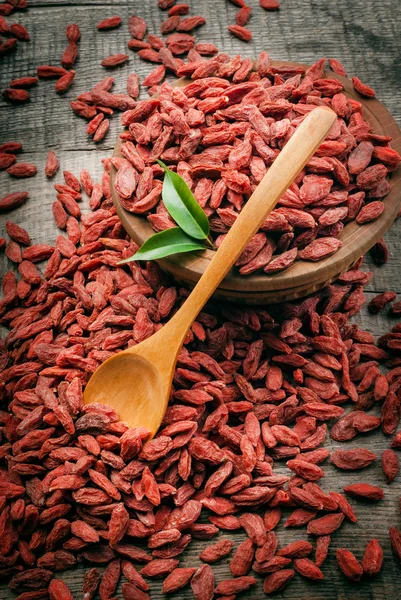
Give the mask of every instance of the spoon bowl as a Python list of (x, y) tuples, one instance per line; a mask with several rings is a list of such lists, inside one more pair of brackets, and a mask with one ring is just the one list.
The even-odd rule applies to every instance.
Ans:
[[(164, 379), (160, 370), (160, 365), (156, 365), (147, 358), (143, 343), (122, 352), (108, 359), (92, 376), (85, 390), (85, 403), (97, 402), (112, 406), (124, 420), (128, 414), (130, 427), (146, 426), (150, 430), (153, 437), (160, 425), (169, 399), (169, 389), (164, 386)], [(171, 375), (170, 380), (172, 380), (174, 366), (171, 364)], [(131, 409), (135, 406), (135, 410)]]
[(169, 399), (172, 381), (178, 354), (188, 331), (201, 309), (219, 285), (267, 216), (327, 135), (337, 117), (333, 111), (326, 107), (318, 107), (309, 113), (295, 131), (247, 202), (191, 294), (165, 326), (146, 340), (119, 353), (109, 359), (99, 367), (90, 380), (84, 393), (84, 403), (99, 402), (112, 406), (117, 412), (121, 420), (131, 426), (142, 426), (148, 428), (154, 437), (163, 419)]

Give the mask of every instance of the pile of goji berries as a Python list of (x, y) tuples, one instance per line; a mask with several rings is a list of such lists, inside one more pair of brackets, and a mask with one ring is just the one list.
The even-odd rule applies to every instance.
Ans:
[[(118, 265), (137, 249), (125, 234), (111, 201), (110, 166), (118, 168), (117, 185), (126, 207), (144, 213), (157, 231), (171, 224), (160, 200), (161, 172), (154, 159), (160, 157), (184, 177), (208, 213), (214, 233), (224, 235), (249, 194), (300, 120), (317, 103), (337, 107), (338, 127), (289, 192), (243, 256), (239, 267), (251, 271), (256, 263), (267, 272), (288, 253), (306, 252), (305, 258), (316, 258), (313, 249), (338, 235), (342, 222), (368, 214), (388, 189), (386, 174), (397, 166), (400, 157), (389, 147), (389, 139), (373, 135), (357, 103), (346, 98), (335, 80), (325, 79), (321, 60), (305, 74), (272, 67), (267, 54), (262, 54), (254, 74), (247, 59), (225, 57), (208, 45), (189, 41), (188, 64), (171, 63), (183, 38), (172, 38), (165, 49), (154, 36), (140, 48), (142, 21), (130, 20), (135, 50), (156, 52), (163, 60), (144, 85), (157, 86), (173, 64), (196, 80), (184, 92), (165, 84), (152, 90), (161, 97), (136, 103), (139, 81), (134, 74), (127, 83), (128, 95), (111, 94), (112, 78), (104, 79), (73, 106), (91, 120), (87, 132), (100, 138), (108, 129), (106, 114), (116, 108), (124, 111), (123, 159), (105, 158), (102, 182), (93, 182), (89, 172), (63, 172), (64, 182), (55, 183), (54, 220), (62, 232), (53, 244), (32, 243), (28, 232), (10, 219), (0, 245), (19, 271), (9, 270), (3, 278), (0, 323), (10, 330), (0, 347), (0, 573), (20, 600), (71, 600), (72, 595), (57, 573), (81, 563), (88, 565), (83, 584), (84, 600), (114, 598), (121, 579), (123, 600), (148, 600), (150, 578), (163, 578), (162, 589), (167, 595), (190, 584), (195, 600), (230, 599), (262, 582), (266, 595), (280, 590), (297, 575), (313, 581), (322, 580), (332, 537), (344, 521), (357, 522), (357, 499), (381, 502), (387, 490), (363, 481), (330, 492), (323, 483), (326, 461), (343, 471), (363, 470), (380, 458), (365, 445), (364, 435), (379, 428), (392, 439), (380, 459), (388, 485), (399, 475), (401, 364), (401, 327), (398, 323), (375, 343), (373, 336), (349, 321), (365, 303), (363, 288), (373, 274), (360, 271), (361, 261), (332, 285), (307, 298), (287, 304), (253, 309), (210, 303), (195, 321), (179, 356), (170, 403), (159, 433), (148, 443), (146, 428), (129, 429), (109, 406), (82, 404), (82, 390), (91, 374), (106, 358), (154, 334), (185, 300), (188, 292), (175, 286), (155, 263)], [(356, 556), (347, 548), (336, 548), (338, 568), (353, 582), (380, 573), (384, 551), (374, 538)], [(32, 167), (15, 161), (22, 144), (11, 142), (0, 147), (6, 169), (20, 167), (15, 176), (33, 176)], [(375, 314), (389, 306), (392, 316), (401, 314), (395, 292), (384, 292), (371, 301), (368, 309)], [(204, 541), (200, 568), (179, 565), (193, 539)], [(305, 538), (283, 546), (276, 530), (282, 522), (286, 528), (305, 527)], [(64, 64), (76, 57), (79, 29), (73, 24), (68, 29)], [(0, 211), (10, 211), (26, 201), (29, 192), (16, 192), (0, 199)], [(212, 563), (228, 560), (232, 578), (216, 582)], [(401, 532), (393, 526), (388, 535), (396, 556), (401, 562)], [(50, 151), (45, 175), (54, 177), (60, 166), (57, 156)], [(374, 249), (376, 262), (387, 262), (387, 249), (382, 240)], [(99, 31), (120, 26), (119, 16), (98, 23)], [(170, 20), (186, 9), (160, 0), (159, 6), (173, 10)], [(324, 445), (328, 436), (345, 446), (331, 453)], [(244, 531), (247, 538), (235, 547), (229, 531)], [(69, 75), (44, 65), (38, 75)], [(360, 436), (362, 447), (347, 449), (346, 442)], [(369, 95), (367, 88), (354, 77), (355, 89)], [(84, 196), (93, 212), (80, 214)], [(331, 59), (331, 69), (341, 73), (342, 65)]]
[(145, 214), (156, 231), (176, 226), (161, 201), (163, 169), (154, 162), (160, 158), (181, 175), (208, 216), (217, 247), (236, 219), (244, 203), (261, 181), (267, 170), (304, 117), (318, 105), (329, 105), (339, 116), (330, 133), (293, 184), (278, 202), (278, 208), (272, 212), (236, 263), (240, 274), (247, 275), (259, 270), (272, 274), (290, 267), (296, 259), (316, 261), (331, 255), (342, 246), (338, 237), (346, 224), (354, 220), (361, 225), (379, 218), (385, 208), (382, 199), (391, 190), (386, 175), (400, 165), (401, 156), (388, 145), (392, 138), (372, 133), (372, 127), (363, 117), (362, 104), (346, 96), (339, 80), (326, 78), (324, 73), (325, 59), (321, 59), (305, 72), (303, 67), (291, 65), (273, 66), (266, 52), (262, 52), (254, 68), (253, 60), (219, 54), (211, 59), (193, 60), (182, 66), (176, 65), (177, 74), (195, 80), (184, 88), (172, 87), (166, 82), (156, 88), (157, 96), (139, 102), (136, 107), (123, 113), (122, 122), (129, 130), (122, 134), (121, 157), (112, 161), (117, 168), (116, 187), (125, 210), (138, 214)]
[[(21, 255), (17, 259), (20, 280), (10, 270), (3, 279), (4, 298), (0, 303), (1, 322), (11, 330), (1, 347), (1, 424), (0, 515), (1, 576), (10, 578), (9, 586), (24, 600), (72, 598), (67, 586), (54, 574), (80, 563), (107, 565), (101, 577), (96, 566), (86, 572), (83, 597), (92, 598), (98, 587), (101, 599), (112, 598), (122, 575), (124, 600), (149, 598), (147, 578), (164, 577), (163, 591), (168, 594), (190, 583), (196, 600), (211, 600), (214, 595), (230, 597), (253, 586), (262, 575), (267, 595), (284, 587), (297, 574), (312, 580), (324, 579), (324, 564), (332, 536), (345, 519), (356, 522), (358, 518), (346, 496), (380, 501), (386, 494), (382, 488), (362, 482), (344, 487), (345, 494), (321, 488), (327, 458), (340, 470), (364, 469), (378, 458), (367, 448), (340, 449), (332, 453), (323, 446), (328, 434), (341, 443), (381, 427), (387, 436), (396, 433), (400, 417), (399, 389), (401, 384), (398, 324), (375, 345), (372, 335), (347, 322), (365, 302), (363, 287), (372, 276), (356, 267), (314, 296), (279, 307), (244, 309), (211, 303), (194, 324), (180, 353), (173, 385), (172, 398), (159, 433), (147, 444), (147, 429), (126, 427), (112, 408), (94, 404), (82, 407), (82, 389), (92, 372), (113, 353), (148, 338), (169, 318), (185, 299), (187, 291), (175, 288), (155, 263), (116, 265), (135, 250), (116, 216), (107, 186), (110, 159), (106, 159), (103, 186), (94, 184), (85, 170), (79, 179), (65, 171), (65, 185), (55, 184), (60, 195), (71, 195), (68, 205), (56, 200), (54, 210), (58, 225), (67, 230), (68, 236), (58, 236), (55, 246), (31, 243), (28, 232), (9, 220), (6, 231)], [(351, 581), (379, 573), (384, 556), (377, 539), (372, 539), (360, 561), (347, 549), (337, 549), (337, 564)], [(305, 527), (309, 538), (282, 547), (274, 530), (283, 519), (286, 514), (285, 527)], [(400, 433), (381, 457), (388, 484), (396, 477), (400, 466), (395, 450), (401, 447)], [(193, 539), (206, 540), (199, 568), (180, 567), (180, 557)], [(92, 197), (96, 185), (98, 199), (91, 214), (81, 216), (78, 202), (83, 191)], [(216, 582), (211, 563), (228, 559), (232, 579)], [(396, 298), (387, 292), (369, 303), (374, 313)], [(237, 546), (220, 532), (242, 530), (249, 536)], [(389, 533), (396, 554), (401, 560), (401, 534), (395, 527)], [(287, 462), (288, 474), (275, 473), (275, 463)], [(386, 361), (390, 371), (385, 376), (378, 367)], [(35, 264), (45, 260), (48, 264), (40, 272)], [(369, 411), (381, 405), (381, 418)]]

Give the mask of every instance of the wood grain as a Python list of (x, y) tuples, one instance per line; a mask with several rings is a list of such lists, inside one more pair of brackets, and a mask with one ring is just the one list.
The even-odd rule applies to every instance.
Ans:
[[(136, 11), (149, 22), (149, 29), (155, 34), (166, 15), (156, 8), (156, 0), (113, 0), (109, 2), (70, 0), (31, 0), (29, 11), (12, 15), (8, 22), (20, 22), (29, 28), (33, 40), (29, 43), (20, 43), (15, 54), (0, 59), (0, 84), (2, 90), (12, 78), (33, 73), (38, 64), (57, 64), (66, 44), (64, 29), (68, 23), (78, 22), (82, 31), (76, 81), (64, 99), (57, 97), (50, 82), (41, 82), (32, 93), (32, 102), (14, 109), (0, 99), (0, 141), (19, 139), (25, 146), (24, 160), (36, 162), (40, 172), (31, 181), (17, 182), (0, 172), (0, 194), (19, 189), (30, 189), (31, 198), (25, 206), (0, 219), (0, 231), (4, 231), (5, 219), (11, 218), (29, 230), (34, 241), (53, 242), (58, 232), (53, 223), (51, 209), (54, 196), (52, 185), (43, 175), (46, 153), (51, 147), (60, 155), (62, 168), (78, 173), (83, 166), (99, 181), (102, 170), (100, 159), (110, 154), (119, 129), (118, 116), (113, 119), (111, 129), (104, 142), (97, 147), (86, 138), (85, 122), (72, 115), (67, 102), (105, 76), (100, 64), (102, 58), (116, 52), (124, 52), (129, 37), (126, 25), (129, 16)], [(200, 41), (213, 41), (222, 51), (254, 57), (262, 50), (267, 50), (274, 59), (311, 63), (322, 56), (339, 58), (352, 75), (357, 74), (362, 80), (376, 89), (378, 97), (401, 124), (401, 49), (400, 45), (401, 15), (394, 0), (311, 0), (282, 0), (282, 9), (275, 13), (265, 13), (258, 8), (258, 0), (247, 0), (254, 10), (249, 26), (255, 37), (249, 46), (226, 33), (226, 23), (233, 23), (237, 8), (226, 0), (192, 0), (192, 14), (201, 14), (208, 18), (208, 24), (196, 33)], [(325, 581), (314, 586), (297, 575), (287, 589), (274, 597), (287, 600), (398, 600), (400, 596), (400, 568), (391, 552), (387, 531), (391, 525), (400, 525), (399, 500), (401, 485), (399, 477), (387, 487), (378, 462), (359, 474), (345, 474), (329, 467), (322, 485), (326, 489), (340, 490), (346, 484), (359, 481), (377, 482), (386, 488), (386, 499), (377, 506), (353, 501), (360, 519), (357, 525), (346, 523), (334, 536), (328, 559), (323, 567)], [(364, 545), (373, 537), (377, 537), (384, 548), (385, 559), (383, 571), (376, 579), (356, 585), (349, 584), (335, 566), (335, 547), (349, 547), (361, 559)], [(401, 293), (401, 220), (397, 220), (385, 237), (391, 252), (390, 262), (382, 268), (374, 267), (368, 255), (364, 267), (374, 271), (374, 277), (366, 287), (368, 300), (388, 288)], [(370, 316), (364, 307), (356, 322), (378, 337), (398, 321), (382, 315)], [(130, 63), (115, 72), (117, 91), (123, 91), (126, 74), (135, 70), (142, 76), (150, 72), (152, 67), (130, 54)], [(379, 431), (348, 443), (346, 447), (365, 446), (380, 454), (390, 443)], [(76, 600), (80, 600), (84, 565), (60, 574), (70, 587)], [(103, 18), (119, 13), (124, 22), (120, 30), (100, 33), (95, 30), (95, 24)], [(183, 566), (199, 566), (198, 554), (207, 543), (194, 540), (183, 555)], [(304, 530), (284, 530), (282, 526), (277, 530), (281, 545), (304, 536)], [(230, 577), (227, 562), (213, 566), (217, 581)], [(260, 582), (243, 597), (255, 600), (266, 599)], [(153, 600), (162, 600), (160, 581), (151, 582)], [(3, 584), (0, 588), (0, 599), (11, 600), (16, 596)], [(187, 588), (173, 597), (178, 600), (189, 600), (193, 595)], [(0, 269), (3, 274), (10, 265), (1, 253)], [(244, 538), (240, 533), (231, 536), (237, 546)], [(285, 472), (285, 466), (277, 465), (278, 472)], [(339, 446), (327, 440), (328, 448)], [(121, 586), (115, 596), (121, 599)], [(60, 173), (55, 181), (63, 181)]]

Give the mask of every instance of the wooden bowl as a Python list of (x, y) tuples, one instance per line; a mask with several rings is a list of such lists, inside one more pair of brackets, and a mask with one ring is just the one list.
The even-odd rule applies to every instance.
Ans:
[[(237, 303), (250, 304), (274, 303), (292, 300), (314, 292), (335, 280), (374, 245), (391, 226), (400, 208), (401, 202), (401, 167), (390, 174), (391, 190), (384, 200), (385, 210), (377, 220), (362, 226), (353, 221), (345, 226), (339, 237), (343, 245), (334, 255), (317, 262), (298, 260), (286, 271), (272, 275), (256, 272), (248, 276), (241, 276), (233, 267), (215, 292), (214, 297)], [(392, 136), (392, 148), (401, 153), (401, 131), (388, 110), (376, 99), (364, 98), (356, 93), (350, 80), (329, 71), (324, 75), (342, 82), (346, 95), (357, 100), (363, 104), (365, 118), (370, 122), (374, 133)], [(157, 261), (161, 267), (172, 275), (178, 283), (191, 288), (196, 284), (214, 254), (214, 250), (206, 250), (172, 256)], [(132, 239), (141, 246), (155, 232), (146, 218), (130, 213), (122, 207), (119, 196), (114, 188), (114, 179), (116, 171), (112, 166), (111, 187), (114, 205), (125, 229)], [(115, 145), (114, 156), (121, 157), (120, 149), (121, 141)], [(299, 66), (299, 63), (276, 61), (274, 65), (290, 64)], [(178, 79), (178, 85), (185, 85), (185, 81)], [(308, 65), (301, 64), (306, 69)]]

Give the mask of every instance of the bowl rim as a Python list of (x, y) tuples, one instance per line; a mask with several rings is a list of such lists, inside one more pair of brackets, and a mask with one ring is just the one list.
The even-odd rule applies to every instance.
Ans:
[[(390, 191), (384, 199), (385, 209), (378, 219), (364, 225), (358, 225), (355, 220), (347, 224), (339, 236), (343, 246), (334, 254), (317, 262), (298, 260), (287, 270), (271, 275), (258, 271), (248, 276), (242, 276), (233, 267), (218, 288), (221, 292), (228, 291), (246, 297), (248, 292), (255, 296), (281, 291), (289, 293), (293, 290), (302, 290), (307, 286), (318, 286), (341, 275), (376, 243), (390, 227), (398, 213), (401, 203), (401, 167), (390, 173)], [(344, 94), (362, 103), (365, 118), (371, 123), (373, 133), (392, 136), (391, 146), (401, 154), (401, 131), (391, 114), (377, 98), (366, 98), (359, 95), (354, 89), (351, 80), (326, 69), (324, 77), (338, 80), (344, 86)], [(180, 254), (157, 260), (161, 267), (173, 275), (176, 279), (196, 284), (216, 252), (207, 248), (206, 250)], [(132, 239), (140, 245), (155, 233), (150, 223), (141, 215), (136, 215), (123, 208), (114, 186), (116, 170), (112, 164), (111, 169), (111, 189), (113, 202), (117, 213), (125, 229)], [(272, 61), (273, 66), (287, 65), (307, 68), (311, 65), (289, 61)], [(120, 149), (122, 142), (119, 138), (112, 156), (121, 157)]]

